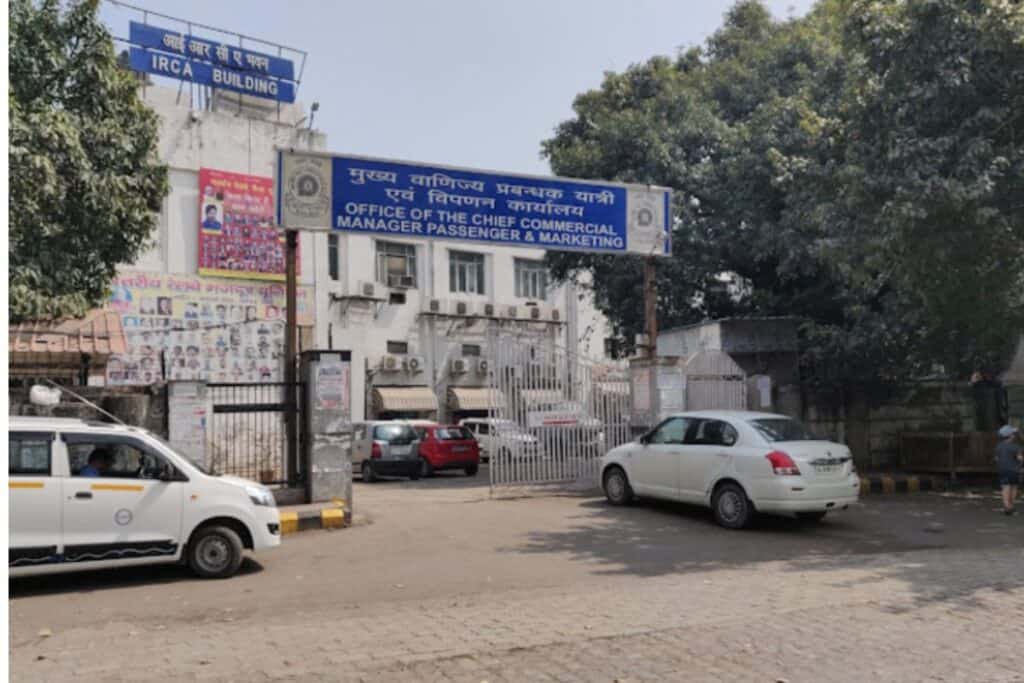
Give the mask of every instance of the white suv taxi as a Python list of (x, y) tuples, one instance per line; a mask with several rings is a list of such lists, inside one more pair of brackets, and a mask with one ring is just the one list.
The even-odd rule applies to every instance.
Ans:
[(74, 419), (11, 417), (9, 424), (9, 567), (11, 577), (39, 574), (184, 561), (199, 577), (222, 578), (235, 574), (243, 559), (243, 550), (262, 551), (280, 545), (280, 519), (272, 493), (261, 485), (235, 477), (214, 475), (173, 450), (170, 446), (145, 429)]

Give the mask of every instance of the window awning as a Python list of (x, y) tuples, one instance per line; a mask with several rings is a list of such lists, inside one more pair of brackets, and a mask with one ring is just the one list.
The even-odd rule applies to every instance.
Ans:
[(372, 395), (374, 407), (377, 412), (429, 412), (438, 410), (439, 404), (436, 395), (428, 386), (402, 386), (400, 387), (374, 387)]
[(529, 406), (538, 405), (558, 405), (566, 402), (566, 399), (559, 390), (538, 389), (534, 390), (524, 390), (519, 393), (524, 403)]
[(448, 391), (448, 404), (451, 409), (459, 411), (472, 411), (501, 410), (505, 408), (505, 398), (503, 393), (496, 389), (484, 387), (450, 387)]

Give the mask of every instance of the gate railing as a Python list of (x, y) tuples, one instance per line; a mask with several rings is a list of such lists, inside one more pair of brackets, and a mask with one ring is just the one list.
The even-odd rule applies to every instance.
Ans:
[(213, 410), (208, 431), (209, 439), (210, 464), (218, 472), (254, 480), (270, 485), (294, 484), (301, 476), (301, 463), (295, 472), (289, 471), (286, 421), (288, 405), (287, 400), (289, 390), (296, 392), (296, 402), (301, 400), (301, 383), (289, 384), (282, 381), (256, 384), (209, 384)]
[(591, 361), (579, 357), (551, 344), (549, 339), (492, 334), (488, 344), (488, 387), (497, 393), (489, 411), (492, 432), (489, 438), (490, 486), (527, 485), (597, 481), (600, 458), (607, 450), (630, 440), (630, 398), (627, 378), (609, 378)]

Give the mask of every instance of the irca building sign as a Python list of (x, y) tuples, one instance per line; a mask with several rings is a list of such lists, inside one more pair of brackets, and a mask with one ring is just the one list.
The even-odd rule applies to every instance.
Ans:
[(667, 188), (550, 177), (526, 176), (354, 156), (333, 156), (288, 150), (279, 152), (276, 183), (278, 224), (291, 229), (320, 229), (421, 238), (433, 238), (532, 248), (610, 253), (629, 253), (653, 256), (670, 254), (671, 196)]

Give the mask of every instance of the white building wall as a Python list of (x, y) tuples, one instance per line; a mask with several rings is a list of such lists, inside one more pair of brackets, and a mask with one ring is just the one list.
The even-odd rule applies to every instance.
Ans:
[[(153, 234), (154, 246), (132, 265), (132, 269), (196, 275), (198, 268), (198, 176), (200, 167), (261, 176), (273, 176), (276, 160), (276, 146), (320, 150), (326, 149), (326, 135), (297, 125), (304, 115), (303, 104), (282, 105), (279, 121), (276, 109), (264, 111), (265, 119), (252, 118), (253, 110), (247, 110), (245, 116), (227, 105), (223, 110), (199, 111), (192, 109), (187, 94), (179, 99), (177, 89), (149, 85), (141, 91), (144, 100), (160, 117), (159, 155), (169, 167), (170, 192), (165, 199), (158, 234)], [(307, 234), (300, 237), (300, 284), (312, 286), (316, 283), (313, 272), (315, 260), (313, 236)]]

